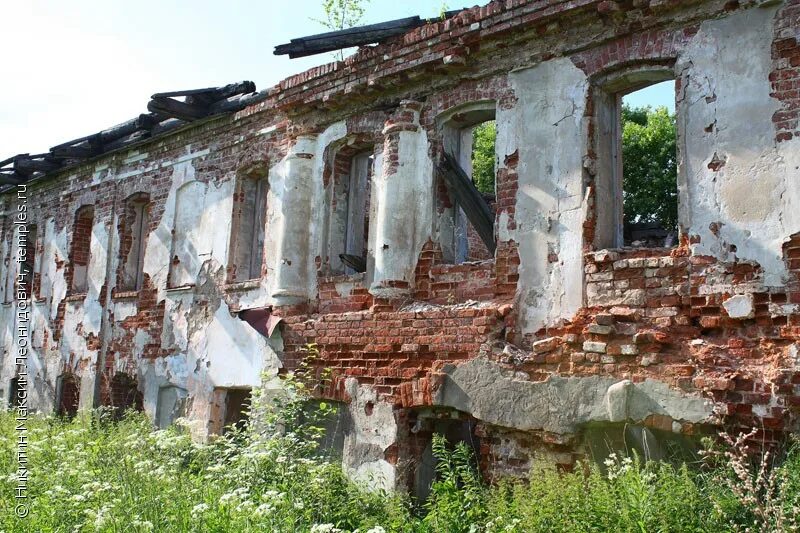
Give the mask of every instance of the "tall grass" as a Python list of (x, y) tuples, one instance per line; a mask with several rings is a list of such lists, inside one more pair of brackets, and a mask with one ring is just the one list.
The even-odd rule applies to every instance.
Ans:
[(571, 474), (543, 465), (537, 465), (526, 482), (505, 480), (490, 488), (480, 480), (472, 454), (463, 444), (453, 447), (437, 436), (433, 442), (438, 472), (428, 501), (420, 506), (399, 495), (368, 491), (350, 481), (339, 464), (327, 461), (315, 444), (321, 433), (299, 408), (305, 399), (300, 395), (284, 398), (281, 409), (247, 430), (204, 444), (194, 443), (180, 427), (156, 431), (142, 414), (130, 414), (118, 422), (99, 414), (68, 421), (37, 416), (29, 420), (30, 515), (22, 520), (14, 516), (16, 426), (12, 413), (0, 413), (0, 518), (1, 531), (182, 532), (186, 531), (373, 532), (647, 532), (795, 531), (800, 493), (800, 454), (795, 447), (779, 467), (768, 457), (753, 462), (744, 451), (745, 438), (731, 439), (727, 446), (710, 450), (705, 469), (698, 469), (611, 455), (604, 466), (582, 463)]

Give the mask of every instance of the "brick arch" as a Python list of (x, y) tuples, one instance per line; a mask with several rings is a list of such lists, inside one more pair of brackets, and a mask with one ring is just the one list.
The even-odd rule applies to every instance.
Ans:
[(242, 173), (246, 175), (253, 169), (264, 167), (268, 170), (270, 161), (269, 152), (269, 143), (264, 142), (250, 144), (240, 152), (237, 158), (235, 167), (238, 175)]
[(670, 29), (654, 30), (627, 35), (607, 42), (603, 45), (590, 48), (575, 54), (570, 57), (574, 64), (590, 78), (603, 75), (632, 65), (653, 64), (674, 64), (682, 48), (692, 39), (699, 29), (699, 25), (675, 30)]

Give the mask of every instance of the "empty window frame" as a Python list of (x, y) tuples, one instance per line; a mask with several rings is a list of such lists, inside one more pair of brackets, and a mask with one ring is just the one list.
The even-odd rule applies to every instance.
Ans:
[[(451, 115), (444, 123), (443, 138), (443, 149), (453, 155), (461, 168), (470, 179), (485, 203), (492, 205), (496, 196), (495, 176), (496, 172), (496, 155), (495, 144), (496, 138), (495, 103), (487, 101), (472, 104)], [(492, 254), (475, 229), (463, 209), (451, 194), (451, 208), (449, 219), (443, 225), (441, 245), (445, 262), (460, 264), (466, 261), (490, 259)]]
[(10, 380), (9, 392), (8, 405), (12, 408), (17, 407), (22, 405), (23, 399), (21, 395), (21, 391), (18, 377), (15, 377)]
[(347, 210), (347, 217), (344, 253), (348, 256), (362, 258), (365, 262), (364, 267), (352, 264), (347, 264), (345, 271), (351, 273), (365, 270), (367, 253), (369, 226), (369, 209), (372, 171), (374, 158), (372, 152), (361, 152), (352, 157), (349, 179)]
[(330, 269), (332, 273), (341, 273), (350, 274), (366, 272), (368, 259), (370, 215), (370, 201), (372, 178), (374, 170), (374, 158), (373, 147), (346, 146), (337, 151), (332, 162), (334, 177), (331, 205), (331, 214), (329, 224), (329, 247)]
[(61, 375), (58, 379), (57, 388), (58, 392), (57, 415), (72, 418), (77, 414), (79, 406), (80, 386), (80, 380), (73, 374), (70, 373)]
[(247, 388), (232, 388), (225, 391), (225, 403), (223, 423), (223, 435), (232, 428), (243, 429), (248, 425), (251, 397), (251, 389)]
[(675, 102), (674, 77), (671, 70), (665, 68), (629, 71), (595, 87), (595, 108), (597, 159), (597, 171), (595, 179), (595, 247), (600, 249), (628, 246), (672, 246), (678, 242), (677, 218), (678, 204), (677, 177), (677, 143), (674, 111), (670, 110)]
[(236, 282), (261, 278), (264, 255), (265, 232), (268, 190), (268, 178), (265, 169), (260, 168), (243, 175), (238, 178), (233, 201), (233, 210), (231, 244), (229, 267), (229, 280)]
[(150, 197), (145, 193), (136, 193), (125, 200), (123, 215), (119, 223), (120, 242), (119, 255), (119, 270), (118, 287), (122, 290), (141, 290), (144, 280), (144, 258), (149, 227)]
[(92, 231), (94, 220), (94, 210), (93, 206), (83, 206), (76, 213), (73, 227), (70, 260), (72, 276), (71, 285), (71, 289), (73, 293), (85, 293), (88, 289), (88, 272), (91, 256), (91, 243)]

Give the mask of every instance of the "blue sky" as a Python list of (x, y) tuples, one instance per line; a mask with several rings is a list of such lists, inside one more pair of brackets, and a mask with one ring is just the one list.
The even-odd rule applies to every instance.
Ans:
[[(290, 75), (331, 60), (330, 53), (292, 60), (272, 54), (274, 46), (298, 37), (327, 30), (310, 18), (322, 18), (321, 0), (276, 1), (214, 0), (75, 0), (68, 2), (53, 0), (1, 0), (0, 13), (4, 31), (0, 32), (0, 48), (3, 52), (4, 83), (0, 87), (0, 159), (19, 153), (38, 153), (67, 140), (95, 132), (143, 113), (151, 93), (214, 86), (252, 79), (261, 90)], [(368, 4), (365, 24), (414, 15), (435, 17), (444, 5), (440, 0), (373, 0)], [(449, 9), (478, 2), (458, 3), (448, 0)]]
[(659, 106), (666, 106), (670, 112), (674, 112), (675, 108), (675, 81), (665, 81), (645, 88), (635, 92), (624, 96), (623, 102), (635, 107), (640, 106), (650, 105), (654, 107)]

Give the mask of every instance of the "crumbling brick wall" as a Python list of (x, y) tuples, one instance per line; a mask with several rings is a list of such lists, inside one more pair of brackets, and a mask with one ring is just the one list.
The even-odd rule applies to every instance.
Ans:
[[(220, 397), (260, 385), (261, 378), (295, 370), (313, 342), (319, 351), (318, 370), (331, 369), (331, 382), (318, 394), (344, 403), (354, 424), (344, 461), (354, 471), (380, 472), (387, 486), (415, 486), (416, 481), (400, 474), (424, 454), (432, 428), (442, 420), (462, 421), (474, 437), (485, 474), (524, 474), (538, 452), (565, 466), (590, 453), (593, 428), (616, 431), (624, 424), (660, 435), (691, 438), (724, 427), (758, 427), (760, 442), (776, 443), (796, 427), (800, 317), (800, 222), (795, 217), (797, 146), (797, 2), (584, 2), (494, 2), (427, 25), (346, 59), (290, 77), (265, 93), (263, 101), (235, 114), (218, 116), (46, 176), (31, 186), (30, 207), (37, 229), (38, 295), (32, 306), (37, 331), (32, 347), (42, 367), (32, 398), (43, 411), (73, 403), (72, 388), (54, 398), (58, 377), (74, 375), (82, 405), (136, 403), (114, 399), (112, 377), (123, 373), (141, 394), (141, 407), (155, 418), (166, 389), (185, 391), (194, 434), (201, 439), (222, 428)], [(600, 94), (636, 71), (674, 76), (679, 125), (681, 244), (673, 249), (598, 249), (596, 236), (605, 231), (598, 188), (605, 178)], [(451, 127), (477, 110), (494, 112), (498, 130), (495, 214), (496, 252), (459, 265), (449, 259), (450, 194), (435, 170)], [(373, 152), (374, 169), (368, 194), (367, 272), (342, 275), (331, 256), (336, 181), (350, 170), (348, 159), (361, 150)], [(269, 179), (262, 276), (242, 281), (231, 258), (242, 200), (236, 181), (256, 168)], [(141, 287), (122, 286), (119, 275), (131, 247), (126, 201), (140, 193), (149, 194)], [(168, 283), (177, 238), (197, 266), (179, 287)], [(0, 309), (5, 335), (1, 380), (11, 379), (12, 304)], [(12, 272), (13, 229), (3, 224), (4, 282)], [(87, 268), (86, 290), (70, 291), (75, 265)], [(732, 39), (746, 39), (748, 55), (731, 57)], [(195, 227), (174, 229), (188, 209), (197, 220)], [(246, 309), (259, 315), (253, 327), (237, 315)], [(93, 220), (75, 215), (82, 206), (93, 206)], [(5, 214), (15, 208), (12, 194), (2, 197)], [(748, 69), (729, 68), (742, 60)]]

